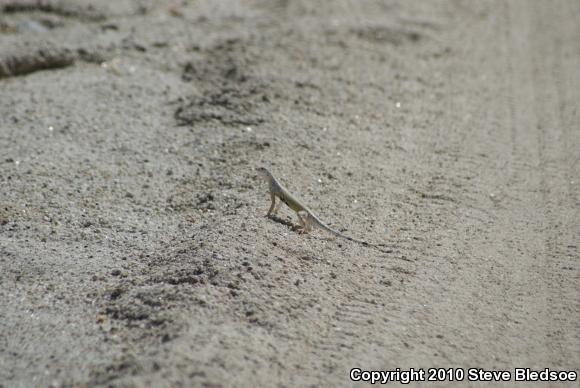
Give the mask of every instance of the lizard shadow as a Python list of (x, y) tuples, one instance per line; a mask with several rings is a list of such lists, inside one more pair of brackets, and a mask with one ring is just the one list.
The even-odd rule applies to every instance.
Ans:
[(270, 215), (266, 217), (276, 222), (286, 226), (292, 230), (292, 231), (297, 232), (303, 229), (302, 226), (294, 224), (292, 222), (282, 218), (275, 215)]
[[(303, 226), (295, 224), (288, 220), (282, 218), (272, 214), (265, 216), (268, 218), (287, 227), (294, 232), (302, 234), (307, 234), (311, 238), (327, 242), (337, 241), (333, 238), (328, 238), (316, 236), (310, 234), (303, 231)], [(391, 256), (394, 252), (393, 248), (397, 245), (392, 245), (381, 243), (379, 244), (375, 244), (374, 247), (384, 254)], [(398, 259), (409, 262), (414, 262), (410, 259), (404, 256), (398, 257)], [(373, 247), (373, 245), (366, 242), (365, 241), (362, 245), (366, 247)], [(338, 247), (342, 247), (342, 243), (337, 243)]]
[(270, 216), (265, 216), (275, 222), (279, 223), (287, 227), (292, 231), (296, 233), (306, 235), (310, 237), (318, 240), (327, 241), (335, 241), (335, 239), (315, 236), (310, 233), (304, 232), (304, 228), (300, 225), (298, 225), (286, 219), (284, 219), (275, 215), (268, 215)]

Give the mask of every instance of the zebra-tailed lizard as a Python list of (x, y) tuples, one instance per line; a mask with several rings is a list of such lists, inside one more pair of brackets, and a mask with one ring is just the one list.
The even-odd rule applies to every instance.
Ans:
[[(283, 202), (290, 208), (295, 211), (302, 227), (302, 233), (308, 233), (315, 226), (330, 233), (335, 236), (364, 245), (375, 247), (383, 252), (376, 244), (373, 244), (347, 236), (331, 228), (325, 224), (317, 217), (313, 213), (309, 208), (304, 205), (283, 186), (273, 175), (268, 169), (261, 167), (256, 170), (267, 181), (269, 188), (271, 200), (271, 205), (268, 211), (267, 216), (278, 213), (277, 212)], [(276, 197), (280, 200), (276, 205)]]

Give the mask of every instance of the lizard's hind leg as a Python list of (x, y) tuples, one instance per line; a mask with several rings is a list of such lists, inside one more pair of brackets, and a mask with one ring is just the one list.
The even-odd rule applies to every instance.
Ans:
[(298, 212), (297, 214), (304, 229), (304, 232), (307, 233), (311, 231), (312, 229), (312, 224), (310, 219), (310, 215), (306, 212), (303, 213), (305, 214), (304, 216), (300, 216), (300, 215)]
[(296, 212), (296, 214), (299, 220), (301, 227), (302, 227), (301, 232), (302, 233), (308, 233), (308, 232), (310, 229), (308, 224), (305, 220), (300, 214), (300, 212)]

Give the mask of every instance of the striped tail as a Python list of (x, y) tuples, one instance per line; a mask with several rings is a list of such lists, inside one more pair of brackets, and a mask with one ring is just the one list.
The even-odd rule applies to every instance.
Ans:
[(345, 235), (331, 228), (325, 224), (315, 216), (308, 211), (307, 218), (307, 222), (315, 224), (318, 227), (338, 237), (342, 238), (367, 246), (372, 245), (365, 241), (355, 239), (351, 237)]

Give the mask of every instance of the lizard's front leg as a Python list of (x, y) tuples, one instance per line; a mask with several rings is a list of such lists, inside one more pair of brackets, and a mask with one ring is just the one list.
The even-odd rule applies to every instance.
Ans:
[(273, 214), (277, 214), (279, 210), (283, 203), (280, 199), (277, 204), (275, 206), (273, 212)]
[(272, 192), (270, 193), (271, 199), (271, 205), (268, 211), (267, 216), (268, 217), (270, 216), (274, 209), (276, 204), (275, 202), (276, 196)]

